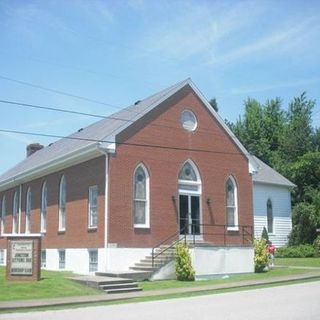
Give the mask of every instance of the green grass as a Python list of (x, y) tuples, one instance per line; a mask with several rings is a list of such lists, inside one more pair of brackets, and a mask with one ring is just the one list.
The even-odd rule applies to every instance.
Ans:
[(267, 272), (259, 273), (254, 273), (239, 275), (234, 275), (224, 279), (221, 277), (208, 280), (203, 280), (188, 282), (173, 280), (147, 281), (140, 282), (139, 285), (145, 290), (155, 290), (171, 288), (194, 287), (200, 286), (239, 282), (249, 280), (258, 280), (276, 278), (282, 276), (307, 273), (311, 270), (300, 269), (280, 268), (276, 268)]
[(316, 257), (318, 258), (277, 258), (276, 260), (276, 264), (279, 265), (289, 266), (300, 267), (319, 267), (320, 269), (320, 257)]
[(0, 301), (4, 301), (28, 299), (40, 299), (61, 297), (78, 296), (99, 294), (101, 292), (85, 286), (66, 278), (70, 277), (74, 274), (70, 272), (63, 272), (41, 271), (41, 280), (36, 282), (20, 281), (5, 281), (5, 268), (0, 266)]

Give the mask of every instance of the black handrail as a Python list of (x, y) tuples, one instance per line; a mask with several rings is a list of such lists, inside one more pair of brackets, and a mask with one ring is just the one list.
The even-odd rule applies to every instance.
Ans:
[[(224, 247), (227, 243), (228, 232), (239, 232), (239, 236), (242, 236), (242, 245), (245, 245), (246, 242), (252, 244), (253, 238), (253, 225), (237, 225), (231, 226), (219, 224), (211, 224), (189, 223), (185, 223), (184, 227), (156, 245), (156, 246), (152, 248), (152, 267), (154, 267), (154, 263), (156, 258), (163, 254), (177, 245), (180, 242), (184, 241), (186, 244), (187, 240), (187, 235), (192, 236), (192, 241), (194, 245), (196, 242), (196, 236), (199, 235), (223, 236), (223, 241)], [(204, 227), (223, 228), (223, 233), (216, 232), (210, 233), (204, 232)], [(174, 241), (168, 246), (156, 253), (155, 254), (155, 250), (161, 247), (164, 243), (168, 242), (171, 238), (175, 238), (180, 235), (180, 238)], [(198, 220), (197, 218), (192, 220)], [(235, 229), (229, 229), (230, 227)], [(191, 231), (191, 233), (188, 232)]]

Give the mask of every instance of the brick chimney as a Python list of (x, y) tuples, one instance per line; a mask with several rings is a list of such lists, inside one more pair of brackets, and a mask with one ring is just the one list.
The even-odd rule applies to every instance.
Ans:
[(26, 156), (28, 157), (30, 156), (34, 153), (38, 151), (44, 147), (44, 146), (38, 143), (33, 143), (28, 145), (27, 144), (26, 151)]

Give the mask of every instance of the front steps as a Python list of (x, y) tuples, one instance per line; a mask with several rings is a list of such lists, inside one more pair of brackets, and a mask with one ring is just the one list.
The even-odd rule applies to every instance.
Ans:
[(109, 294), (124, 293), (141, 291), (143, 289), (139, 287), (137, 283), (131, 279), (127, 279), (115, 277), (97, 276), (85, 276), (73, 277), (72, 280), (79, 282), (86, 285), (103, 291)]

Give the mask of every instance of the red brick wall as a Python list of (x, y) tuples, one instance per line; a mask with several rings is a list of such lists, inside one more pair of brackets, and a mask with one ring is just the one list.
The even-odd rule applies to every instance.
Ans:
[[(182, 148), (187, 150), (175, 150), (134, 146), (122, 144), (118, 146), (116, 154), (110, 161), (110, 173), (109, 188), (110, 192), (109, 213), (109, 242), (114, 243), (122, 247), (145, 247), (154, 245), (178, 230), (178, 175), (182, 166), (187, 159), (192, 159), (199, 169), (202, 181), (202, 191), (201, 202), (203, 223), (226, 224), (225, 189), (225, 182), (231, 174), (236, 180), (238, 188), (238, 208), (240, 225), (253, 225), (252, 202), (252, 185), (251, 178), (248, 172), (248, 161), (238, 148), (189, 87), (185, 87), (138, 122), (132, 125), (118, 137), (118, 141), (130, 144), (148, 144)], [(133, 189), (133, 174), (136, 167), (141, 161), (148, 170), (150, 177), (150, 229), (133, 229), (133, 203), (132, 199)], [(190, 109), (195, 113), (198, 121), (198, 126), (195, 132), (188, 132), (181, 127), (180, 116), (183, 109)], [(206, 204), (209, 197), (212, 201), (211, 208)], [(173, 203), (172, 196), (176, 196), (177, 202)], [(197, 149), (209, 152), (193, 151)]]
[[(85, 162), (49, 175), (22, 185), (22, 199), (21, 204), (22, 210), (21, 229), (21, 233), (25, 233), (25, 220), (26, 198), (28, 187), (31, 187), (32, 197), (31, 228), (31, 233), (40, 233), (40, 225), (41, 191), (43, 182), (47, 181), (48, 195), (47, 226), (47, 231), (42, 240), (42, 248), (73, 248), (82, 247), (95, 248), (104, 246), (104, 222), (105, 164), (105, 156), (101, 157)], [(88, 230), (88, 188), (93, 185), (98, 185), (99, 194), (98, 203), (98, 228), (95, 230)], [(66, 226), (66, 230), (62, 233), (58, 231), (58, 220), (59, 212), (58, 208), (59, 190), (59, 186), (62, 175), (65, 175), (67, 184)], [(5, 233), (12, 233), (12, 227), (13, 196), (15, 191), (19, 192), (19, 187), (0, 193), (1, 202), (5, 193), (6, 195), (7, 214), (5, 222)], [(6, 239), (0, 238), (0, 248), (6, 248)]]

